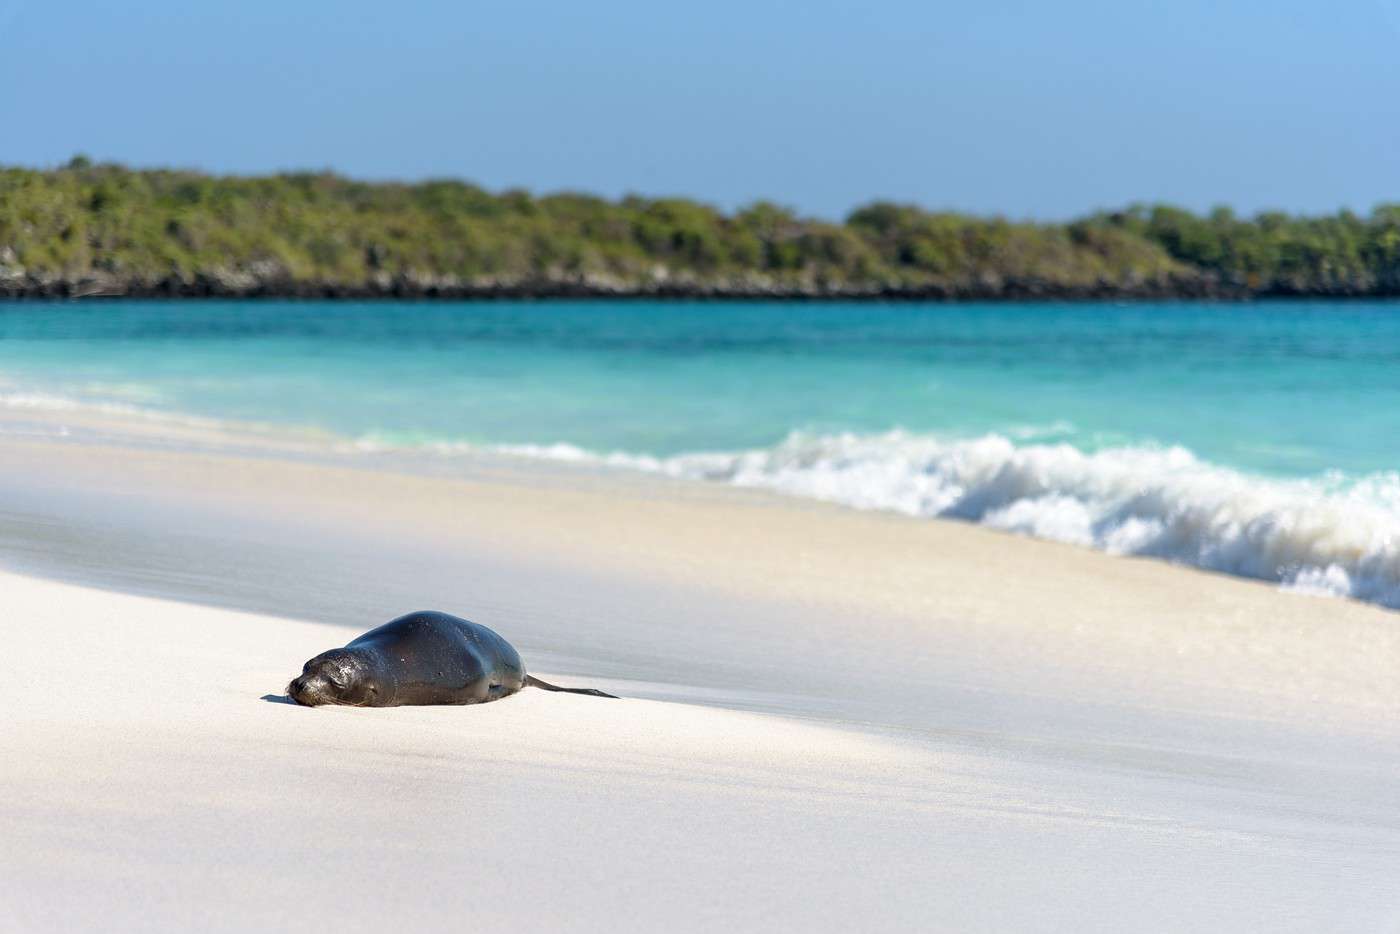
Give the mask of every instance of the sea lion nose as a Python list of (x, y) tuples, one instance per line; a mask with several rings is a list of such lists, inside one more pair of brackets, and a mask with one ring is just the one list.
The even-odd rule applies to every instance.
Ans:
[(288, 686), (287, 693), (295, 700), (301, 703), (310, 705), (322, 699), (320, 690), (322, 686), (317, 679), (302, 675), (294, 679)]

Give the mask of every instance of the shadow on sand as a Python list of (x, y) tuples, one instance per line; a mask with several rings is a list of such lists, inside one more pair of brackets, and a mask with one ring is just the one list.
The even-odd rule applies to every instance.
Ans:
[(297, 706), (297, 703), (288, 696), (284, 694), (265, 694), (260, 699), (267, 702)]

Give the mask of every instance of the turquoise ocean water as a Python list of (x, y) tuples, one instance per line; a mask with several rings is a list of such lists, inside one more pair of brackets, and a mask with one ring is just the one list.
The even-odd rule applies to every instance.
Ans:
[(1400, 303), (856, 304), (585, 302), (462, 303), (171, 302), (0, 305), (0, 406), (61, 410), (82, 407), (330, 432), (352, 450), (505, 451), (523, 456), (605, 463), (927, 516), (947, 516), (1123, 553), (1144, 554), (1283, 583), (1288, 587), (1400, 605)]

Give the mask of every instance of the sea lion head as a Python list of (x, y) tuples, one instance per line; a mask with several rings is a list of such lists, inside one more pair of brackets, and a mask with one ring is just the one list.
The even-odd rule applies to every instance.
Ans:
[(369, 661), (361, 653), (351, 649), (334, 649), (316, 656), (305, 663), (302, 674), (287, 685), (287, 694), (298, 703), (307, 706), (334, 704), (358, 706), (383, 706), (392, 701)]

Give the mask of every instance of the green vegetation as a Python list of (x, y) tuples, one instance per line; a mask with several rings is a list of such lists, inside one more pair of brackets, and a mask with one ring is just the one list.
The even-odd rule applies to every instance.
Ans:
[(1137, 206), (1064, 224), (1034, 224), (932, 212), (910, 206), (879, 202), (856, 210), (841, 225), (804, 218), (776, 205), (761, 202), (729, 215), (690, 200), (630, 197), (614, 202), (572, 192), (539, 197), (518, 190), (493, 194), (464, 182), (363, 183), (324, 173), (297, 173), (255, 178), (215, 177), (184, 171), (136, 171), (77, 158), (58, 170), (0, 169), (0, 295), (347, 295), (648, 294), (833, 296), (1060, 297), (1322, 295), (1400, 295), (1400, 205), (1380, 207), (1364, 218), (1348, 212), (1312, 219), (1268, 213), (1244, 220), (1221, 208), (1204, 217), (1166, 206)]

